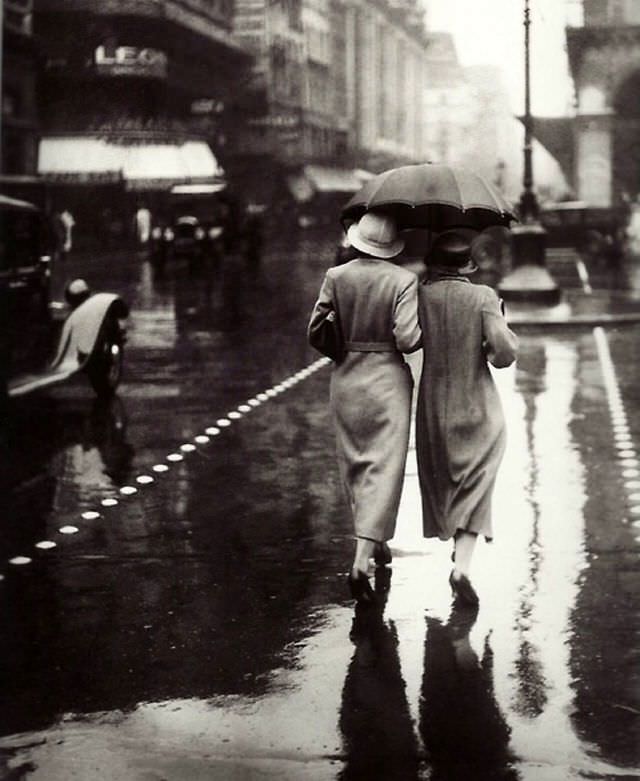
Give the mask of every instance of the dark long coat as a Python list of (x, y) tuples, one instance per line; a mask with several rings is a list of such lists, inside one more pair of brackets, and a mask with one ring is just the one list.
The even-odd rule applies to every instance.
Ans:
[(488, 360), (496, 367), (507, 367), (515, 359), (517, 339), (508, 327), (495, 292), (487, 286), (471, 284), (464, 276), (448, 276), (421, 285), (419, 291), (419, 314), (423, 337), (423, 366), (419, 391), (416, 421), (416, 445), (419, 477), (422, 499), (424, 536), (449, 539), (460, 529), (492, 537), (491, 498), (497, 471), (503, 456), (506, 441), (504, 416), (499, 396), (488, 366)]

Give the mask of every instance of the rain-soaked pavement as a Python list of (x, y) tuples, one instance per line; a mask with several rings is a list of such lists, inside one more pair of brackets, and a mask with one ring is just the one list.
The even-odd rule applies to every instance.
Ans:
[[(638, 371), (640, 326), (522, 329), (518, 366), (496, 373), (509, 426), (509, 445), (494, 498), (496, 540), (479, 548), (473, 572), (482, 600), (478, 614), (452, 608), (448, 584), (450, 546), (420, 539), (415, 452), (410, 453), (392, 567), (376, 574), (381, 610), (355, 614), (344, 585), (353, 545), (333, 461), (333, 438), (327, 408), (329, 369), (304, 343), (304, 326), (324, 269), (332, 262), (331, 242), (306, 234), (271, 248), (258, 275), (233, 267), (209, 288), (180, 268), (155, 281), (148, 263), (138, 258), (100, 258), (82, 270), (93, 286), (123, 291), (132, 305), (125, 382), (109, 407), (96, 405), (82, 379), (19, 403), (13, 413), (13, 481), (0, 540), (0, 671), (0, 778), (57, 780), (388, 779), (551, 781), (640, 778), (637, 627), (640, 531), (640, 397)], [(622, 281), (592, 274), (594, 294), (632, 281), (636, 267)]]

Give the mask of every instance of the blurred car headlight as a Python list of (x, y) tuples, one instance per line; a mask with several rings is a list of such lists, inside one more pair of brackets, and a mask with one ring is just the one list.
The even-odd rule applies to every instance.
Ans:
[(194, 232), (194, 236), (196, 240), (200, 241), (204, 239), (206, 234), (205, 235), (205, 230), (201, 227), (196, 227)]
[(152, 229), (151, 233), (151, 237), (155, 240), (157, 240), (161, 239), (162, 235), (162, 229), (157, 226)]
[(166, 228), (163, 235), (165, 240), (167, 241), (171, 241), (173, 240), (175, 236), (174, 231), (170, 228)]
[(209, 239), (214, 240), (220, 237), (223, 232), (223, 228), (218, 226), (219, 227), (211, 227), (208, 231), (208, 235)]

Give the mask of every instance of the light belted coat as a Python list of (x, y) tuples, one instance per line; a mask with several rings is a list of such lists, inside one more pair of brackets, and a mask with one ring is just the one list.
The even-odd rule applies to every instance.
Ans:
[(332, 308), (337, 312), (346, 344), (346, 357), (334, 370), (331, 379), (330, 400), (335, 422), (338, 465), (352, 514), (356, 536), (385, 542), (393, 536), (402, 487), (409, 435), (412, 386), (411, 373), (401, 354), (420, 348), (420, 332), (417, 314), (417, 278), (415, 274), (388, 261), (371, 258), (357, 258), (327, 272), (311, 317), (309, 329)]
[(472, 284), (466, 277), (452, 275), (419, 285), (419, 313), (423, 336), (423, 366), (419, 390), (416, 418), (416, 447), (423, 512), (424, 537), (452, 538), (458, 528), (492, 538), (491, 499), (497, 471), (503, 456), (506, 440), (505, 422), (499, 396), (488, 366), (488, 361), (498, 368), (509, 366), (516, 359), (517, 339), (508, 327), (495, 292), (487, 286)]

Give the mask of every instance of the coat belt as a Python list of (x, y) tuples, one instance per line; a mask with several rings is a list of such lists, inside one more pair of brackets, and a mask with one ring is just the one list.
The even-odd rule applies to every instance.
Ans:
[(346, 351), (351, 352), (396, 352), (398, 347), (392, 342), (354, 342), (348, 341), (344, 343)]

